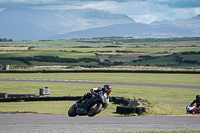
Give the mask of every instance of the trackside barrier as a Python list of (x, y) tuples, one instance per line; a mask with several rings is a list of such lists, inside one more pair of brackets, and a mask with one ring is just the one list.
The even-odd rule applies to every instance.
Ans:
[(199, 74), (200, 72), (200, 71), (189, 71), (191, 70), (179, 71), (176, 70), (172, 71), (167, 71), (151, 70), (45, 70), (31, 71), (15, 70), (6, 70), (8, 71), (3, 70), (1, 71), (0, 72), (1, 73), (105, 73), (103, 72), (112, 73), (173, 73), (178, 74), (176, 73), (191, 74)]
[(124, 106), (117, 106), (116, 111), (116, 113), (128, 115), (126, 114), (135, 114), (135, 113), (139, 115), (140, 115), (145, 112), (146, 112), (146, 108), (144, 107), (136, 107), (139, 105), (138, 100), (132, 99), (126, 99), (122, 97), (112, 97), (112, 101), (116, 104), (121, 104)]
[[(121, 104), (124, 106), (117, 106), (116, 111), (116, 113), (123, 114), (132, 114), (136, 113), (136, 114), (140, 115), (147, 110), (146, 109), (145, 107), (136, 107), (140, 104), (138, 104), (138, 100), (132, 99), (126, 99), (122, 97), (110, 97), (109, 101), (112, 102), (114, 102), (116, 104)], [(36, 101), (63, 101), (68, 100), (75, 101), (81, 99), (82, 96), (71, 96), (55, 97), (40, 97), (36, 96), (38, 97), (15, 97), (4, 98), (0, 98), (0, 102), (19, 102)], [(26, 93), (25, 96), (27, 96)], [(14, 96), (14, 94), (12, 95)], [(18, 94), (17, 96), (19, 96)]]
[(74, 101), (72, 100), (78, 100), (82, 97), (80, 96), (64, 96), (62, 97), (41, 97), (27, 98), (8, 98), (0, 99), (0, 102), (12, 102), (27, 101), (59, 101), (70, 100)]
[(114, 102), (116, 104), (123, 104), (123, 106), (138, 106), (139, 104), (138, 105), (138, 100), (132, 99), (126, 99), (122, 97), (112, 97), (112, 102)]
[[(59, 101), (70, 100), (75, 101), (81, 99), (82, 96), (71, 96), (55, 97), (41, 97), (37, 96), (33, 97), (27, 97), (26, 98), (27, 94), (22, 95), (21, 93), (20, 95), (16, 94), (17, 95), (12, 94), (12, 97), (4, 98), (0, 98), (0, 102), (12, 102), (27, 101)], [(112, 98), (111, 96), (109, 101), (112, 102)], [(10, 95), (9, 93), (8, 95)], [(22, 97), (23, 96), (25, 97)]]
[(116, 113), (128, 115), (126, 114), (135, 114), (135, 113), (139, 115), (140, 115), (145, 112), (146, 112), (146, 108), (144, 107), (136, 107), (122, 106), (117, 106), (116, 111)]

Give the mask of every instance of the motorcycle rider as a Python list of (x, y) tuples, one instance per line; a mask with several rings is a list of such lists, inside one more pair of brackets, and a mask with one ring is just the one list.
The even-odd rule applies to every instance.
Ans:
[(102, 95), (104, 97), (107, 99), (107, 106), (109, 103), (109, 94), (111, 93), (112, 89), (113, 88), (109, 85), (104, 85), (104, 88), (99, 87), (97, 88), (93, 88), (89, 91), (92, 93), (88, 93), (90, 92), (84, 94), (84, 95), (81, 99), (76, 102), (78, 106), (79, 105), (83, 102), (81, 101), (83, 101), (87, 99), (89, 99), (93, 96), (92, 95), (98, 96), (100, 99)]
[(200, 95), (196, 95), (196, 99), (188, 106), (193, 106), (194, 104), (195, 102), (196, 104), (196, 106), (200, 112)]

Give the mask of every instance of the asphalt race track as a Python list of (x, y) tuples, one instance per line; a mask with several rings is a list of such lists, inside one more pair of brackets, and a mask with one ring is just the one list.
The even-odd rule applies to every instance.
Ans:
[(95, 132), (118, 131), (150, 131), (154, 130), (161, 131), (184, 130), (200, 130), (200, 116), (190, 116), (192, 115), (185, 116), (145, 116), (125, 117), (103, 116), (88, 117), (86, 116), (69, 117), (66, 115), (58, 115), (36, 114), (0, 114), (0, 132), (5, 133), (23, 133), (21, 132), (36, 133), (41, 132), (41, 133), (64, 132)]

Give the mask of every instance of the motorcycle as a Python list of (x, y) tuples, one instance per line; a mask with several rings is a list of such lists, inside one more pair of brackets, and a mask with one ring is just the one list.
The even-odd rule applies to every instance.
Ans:
[(98, 96), (93, 96), (89, 99), (84, 100), (82, 103), (78, 104), (76, 103), (71, 106), (68, 111), (68, 116), (70, 117), (74, 117), (78, 115), (80, 116), (85, 115), (89, 115), (87, 116), (92, 117), (104, 110), (105, 110), (105, 109), (108, 105), (108, 101), (106, 100), (108, 100), (105, 96), (101, 95), (96, 95)]
[(199, 112), (198, 108), (195, 106), (188, 106), (186, 107), (187, 113), (188, 114), (198, 114)]

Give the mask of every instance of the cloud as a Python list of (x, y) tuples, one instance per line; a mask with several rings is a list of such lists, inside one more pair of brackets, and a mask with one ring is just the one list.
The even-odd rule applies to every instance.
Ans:
[(60, 5), (74, 3), (85, 3), (98, 2), (96, 3), (103, 2), (111, 2), (124, 3), (128, 2), (145, 3), (152, 3), (165, 4), (171, 7), (175, 8), (175, 7), (179, 8), (196, 7), (200, 7), (200, 3), (199, 0), (0, 0), (1, 5), (2, 3), (6, 4), (7, 2), (7, 6), (9, 6), (8, 4), (12, 3), (17, 4), (23, 4), (21, 5), (30, 4), (38, 4), (38, 5), (42, 4), (46, 5), (45, 4), (49, 5), (50, 4)]
[(36, 1), (32, 0), (1, 0), (0, 3), (25, 3), (34, 4), (45, 3), (54, 2), (58, 2), (58, 0), (36, 0), (38, 1), (34, 0)]
[(199, 14), (200, 14), (200, 4), (199, 0), (0, 0), (0, 8), (15, 7), (23, 7), (35, 9), (52, 10), (60, 10), (79, 9), (83, 9), (90, 8), (98, 10), (104, 10), (108, 11), (112, 13), (120, 14), (124, 14), (134, 19), (136, 22), (149, 23), (154, 22), (152, 21), (173, 20), (179, 18), (184, 18), (193, 17)]
[[(190, 6), (193, 4), (188, 5), (188, 7), (183, 7), (175, 4), (179, 4), (180, 0), (173, 0), (175, 2), (172, 2), (172, 0), (129, 0), (129, 1), (122, 2), (112, 1), (98, 1), (94, 2), (82, 3), (76, 7), (72, 7), (75, 8), (83, 9), (88, 8), (92, 8), (100, 10), (106, 10), (112, 13), (123, 14), (125, 14), (132, 18), (137, 22), (146, 23), (150, 23), (154, 21), (171, 20), (177, 19), (180, 18), (186, 18), (193, 17), (199, 14), (200, 14), (199, 9), (200, 11), (200, 8), (195, 6), (195, 7)], [(188, 0), (182, 0), (182, 2), (188, 2)], [(195, 2), (198, 0), (193, 0), (191, 1)]]
[(199, 0), (169, 0), (165, 3), (168, 4), (170, 7), (175, 8), (189, 8), (194, 7), (192, 8), (199, 7), (200, 7), (200, 3)]

